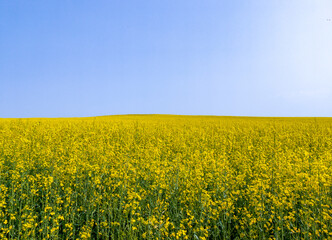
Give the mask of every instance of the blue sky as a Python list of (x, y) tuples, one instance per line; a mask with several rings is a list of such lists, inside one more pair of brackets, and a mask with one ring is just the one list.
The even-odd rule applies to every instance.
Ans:
[(117, 0), (75, 1), (36, 0), (32, 1), (0, 0), (0, 117), (73, 117), (124, 114), (176, 114), (211, 115), (260, 116), (332, 116), (332, 20), (332, 1), (326, 0), (283, 0), (257, 0), (247, 1), (227, 0), (176, 0), (158, 1), (154, 0), (134, 1)]

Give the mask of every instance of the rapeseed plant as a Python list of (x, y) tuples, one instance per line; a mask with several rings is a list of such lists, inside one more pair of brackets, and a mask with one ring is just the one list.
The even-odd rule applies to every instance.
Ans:
[(332, 239), (332, 118), (256, 118), (141, 115), (143, 116), (122, 116), (64, 119), (0, 119), (0, 239), (237, 239)]

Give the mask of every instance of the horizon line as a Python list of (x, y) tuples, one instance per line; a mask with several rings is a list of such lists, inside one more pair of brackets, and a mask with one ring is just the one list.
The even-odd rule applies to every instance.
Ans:
[(188, 114), (112, 114), (110, 115), (103, 115), (91, 116), (71, 117), (0, 117), (0, 119), (61, 119), (82, 118), (93, 118), (106, 117), (127, 116), (175, 116), (182, 117), (180, 116), (191, 117), (224, 117), (245, 118), (332, 118), (332, 115), (331, 117), (321, 116), (269, 116), (239, 115), (214, 115), (210, 114), (206, 115)]

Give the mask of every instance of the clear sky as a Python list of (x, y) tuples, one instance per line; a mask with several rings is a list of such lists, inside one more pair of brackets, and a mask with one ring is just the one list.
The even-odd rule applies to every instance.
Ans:
[(145, 0), (141, 1), (111, 0), (82, 0), (78, 1), (40, 0), (0, 0), (0, 117), (71, 117), (125, 114), (182, 114), (205, 115), (270, 116), (332, 116), (332, 1), (328, 0), (190, 0)]

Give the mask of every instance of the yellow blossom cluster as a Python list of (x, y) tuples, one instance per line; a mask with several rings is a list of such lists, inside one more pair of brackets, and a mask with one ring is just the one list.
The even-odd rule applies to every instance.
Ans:
[(0, 119), (0, 239), (193, 239), (197, 240), (212, 239), (332, 239), (332, 118), (259, 118), (155, 115), (128, 115), (104, 117), (60, 119)]

